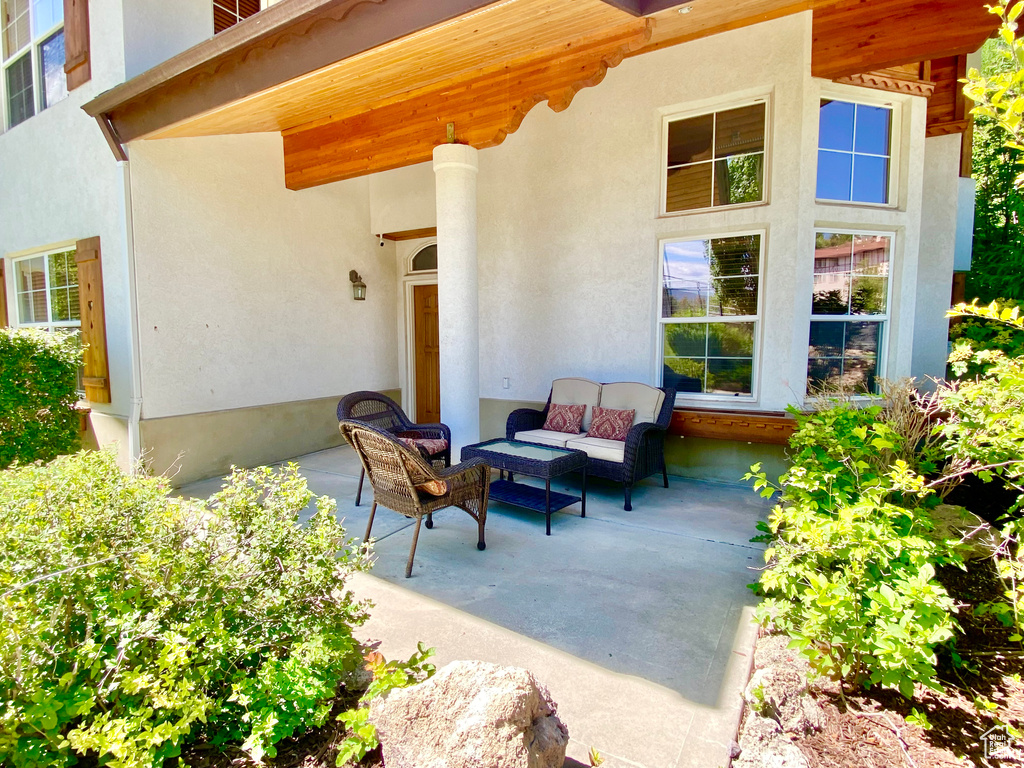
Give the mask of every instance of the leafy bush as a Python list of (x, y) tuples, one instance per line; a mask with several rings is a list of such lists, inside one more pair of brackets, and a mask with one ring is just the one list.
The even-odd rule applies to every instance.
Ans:
[(18, 329), (0, 328), (0, 468), (8, 467), (15, 462), (27, 463), (38, 460), (48, 461), (59, 455), (77, 450), (79, 443), (79, 417), (75, 408), (77, 401), (77, 373), (81, 360), (81, 346), (74, 334), (50, 333), (35, 329)]
[[(854, 687), (878, 685), (897, 689), (910, 697), (915, 681), (935, 688), (935, 647), (954, 637), (953, 601), (934, 579), (936, 563), (961, 563), (953, 542), (940, 541), (930, 534), (933, 526), (928, 510), (934, 493), (900, 454), (909, 452), (905, 437), (884, 419), (881, 407), (860, 409), (846, 403), (812, 414), (796, 414), (799, 426), (791, 441), (793, 466), (781, 479), (782, 499), (761, 529), (770, 543), (765, 555), (768, 565), (755, 588), (765, 598), (756, 611), (761, 624), (786, 632), (818, 673), (847, 681)], [(747, 476), (767, 498), (776, 491), (757, 464)]]
[(273, 754), (276, 741), (325, 722), (338, 686), (359, 666), (361, 655), (350, 629), (365, 619), (364, 609), (344, 589), (348, 574), (367, 565), (366, 551), (352, 549), (334, 515), (334, 502), (318, 497), (314, 517), (300, 526), (297, 514), (313, 499), (296, 467), (234, 472), (224, 489), (206, 502), (171, 499), (165, 480), (129, 476), (118, 469), (109, 451), (61, 457), (50, 464), (0, 471), (0, 763), (21, 768), (74, 765), (77, 755), (93, 755), (112, 768), (158, 767), (187, 743), (202, 740), (218, 745), (237, 741), (254, 759)]
[(986, 372), (996, 360), (1002, 357), (1016, 357), (1024, 355), (1024, 327), (1011, 321), (1020, 317), (1020, 308), (1015, 301), (998, 300), (985, 307), (974, 305), (963, 305), (958, 314), (959, 322), (951, 324), (950, 333), (953, 348), (950, 358), (951, 371), (959, 378), (974, 378)]

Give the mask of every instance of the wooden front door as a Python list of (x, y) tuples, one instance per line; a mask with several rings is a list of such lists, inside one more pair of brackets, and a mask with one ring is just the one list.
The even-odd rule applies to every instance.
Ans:
[(414, 285), (415, 368), (416, 396), (416, 421), (420, 423), (440, 423), (440, 395), (438, 301), (437, 285)]

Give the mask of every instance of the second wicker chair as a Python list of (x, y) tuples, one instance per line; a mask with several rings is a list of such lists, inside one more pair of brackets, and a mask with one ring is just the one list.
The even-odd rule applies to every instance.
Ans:
[(464, 510), (478, 523), (478, 550), (484, 550), (486, 546), (484, 536), (489, 490), (490, 468), (480, 459), (472, 459), (450, 468), (437, 469), (388, 432), (355, 420), (341, 420), (340, 431), (355, 450), (373, 489), (374, 496), (364, 540), (369, 539), (376, 510), (378, 504), (417, 520), (404, 576), (410, 577), (422, 519), (426, 516), (428, 529), (433, 527), (432, 512), (455, 505)]
[[(435, 467), (450, 467), (451, 438), (450, 430), (446, 425), (439, 423), (428, 423), (418, 424), (411, 421), (397, 403), (387, 396), (375, 391), (356, 391), (345, 396), (338, 402), (337, 417), (339, 421), (350, 419), (367, 423), (398, 438), (407, 445), (414, 448)], [(364, 469), (360, 475), (355, 505), (359, 507), (365, 473)]]

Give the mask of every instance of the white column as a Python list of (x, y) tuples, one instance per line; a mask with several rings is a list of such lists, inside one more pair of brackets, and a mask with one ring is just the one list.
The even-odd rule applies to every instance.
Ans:
[(441, 420), (452, 429), (452, 461), (457, 464), (462, 446), (478, 442), (480, 437), (479, 410), (479, 347), (477, 245), (477, 149), (466, 145), (444, 144), (433, 148), (433, 166), (435, 173), (437, 220), (439, 330), (440, 354), (440, 400)]

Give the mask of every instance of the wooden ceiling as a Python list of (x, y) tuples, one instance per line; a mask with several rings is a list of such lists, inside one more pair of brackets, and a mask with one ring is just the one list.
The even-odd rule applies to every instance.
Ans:
[(275, 131), (284, 134), (287, 186), (297, 189), (428, 160), (433, 146), (445, 140), (447, 123), (455, 123), (456, 139), (480, 148), (496, 145), (519, 126), (529, 109), (545, 99), (555, 111), (565, 108), (580, 88), (596, 85), (623, 58), (805, 10), (814, 10), (812, 75), (834, 79), (910, 62), (974, 51), (994, 29), (998, 20), (973, 0), (707, 0), (695, 0), (644, 17), (644, 9), (663, 8), (669, 0), (500, 0), (488, 4), (458, 0), (471, 10), (441, 22), (372, 47), (264, 87), (245, 89), (246, 66), (273, 73), (277, 54), (286, 68), (295, 56), (286, 46), (311, 48), (317, 31), (316, 14), (333, 13), (340, 25), (348, 17), (367, 25), (395, 3), (393, 11), (426, 8), (408, 0), (288, 0), (271, 9), (302, 1), (310, 6), (305, 37), (281, 34), (288, 44), (263, 45), (248, 65), (246, 43), (193, 64), (182, 54), (183, 64), (164, 85), (151, 75), (144, 89), (133, 80), (85, 106), (123, 140)]
[(450, 22), (373, 49), (161, 131), (146, 138), (212, 135), (248, 132), (282, 131), (302, 125), (311, 127), (322, 121), (343, 119), (411, 91), (442, 82), (450, 82), (498, 62), (525, 57), (562, 45), (569, 45), (594, 30), (640, 21), (600, 0), (504, 0)]

